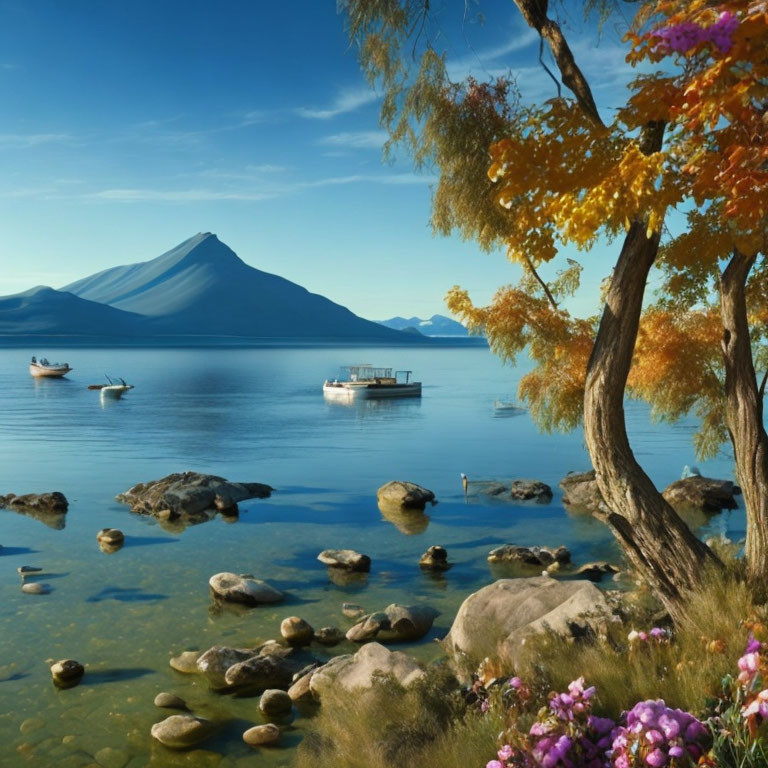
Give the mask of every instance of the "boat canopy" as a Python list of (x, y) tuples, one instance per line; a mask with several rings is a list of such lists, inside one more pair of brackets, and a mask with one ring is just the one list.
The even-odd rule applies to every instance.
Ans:
[(392, 378), (392, 368), (378, 368), (368, 364), (361, 364), (357, 365), (346, 366), (342, 367), (343, 378), (352, 381), (362, 381), (373, 380), (379, 378)]

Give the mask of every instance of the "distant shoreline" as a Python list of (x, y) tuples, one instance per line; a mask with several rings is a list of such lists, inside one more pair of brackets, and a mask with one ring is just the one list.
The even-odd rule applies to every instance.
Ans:
[(29, 347), (128, 348), (312, 348), (335, 347), (367, 347), (372, 346), (409, 348), (416, 347), (456, 347), (489, 346), (485, 337), (415, 337), (411, 339), (393, 340), (377, 338), (367, 339), (327, 338), (260, 337), (184, 336), (121, 338), (93, 336), (71, 336), (31, 335), (0, 335), (0, 348), (12, 349)]

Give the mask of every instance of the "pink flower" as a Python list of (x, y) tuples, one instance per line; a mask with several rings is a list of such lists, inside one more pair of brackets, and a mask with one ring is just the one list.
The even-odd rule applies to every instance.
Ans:
[(502, 747), (498, 752), (498, 758), (502, 761), (506, 761), (510, 759), (513, 753), (513, 750), (511, 746), (507, 744)]
[(505, 766), (498, 760), (491, 760), (486, 764), (486, 768), (505, 768)]

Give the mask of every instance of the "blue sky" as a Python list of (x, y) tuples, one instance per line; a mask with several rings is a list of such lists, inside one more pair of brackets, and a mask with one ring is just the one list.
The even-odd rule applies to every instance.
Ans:
[[(488, 301), (498, 286), (515, 280), (519, 272), (500, 254), (487, 254), (457, 238), (434, 238), (429, 227), (430, 175), (415, 175), (405, 156), (393, 164), (382, 164), (377, 99), (363, 80), (333, 0), (293, 0), (281, 4), (246, 0), (107, 0), (0, 0), (0, 213), (4, 231), (0, 246), (0, 294), (16, 293), (38, 284), (58, 286), (107, 267), (153, 258), (198, 231), (213, 231), (250, 265), (291, 279), (369, 318), (444, 313), (443, 295), (455, 283), (467, 288), (478, 302)], [(463, 4), (445, 2), (459, 14), (433, 28), (438, 49), (447, 50), (453, 75), (498, 73), (511, 68), (528, 99), (554, 96), (554, 86), (536, 61), (539, 44), (508, 0), (482, 2), (485, 24), (478, 24), (473, 7), (463, 20)], [(605, 110), (618, 106), (629, 71), (613, 24), (608, 26), (598, 48), (581, 27), (578, 12), (570, 19), (572, 44)], [(598, 248), (584, 260), (588, 267), (582, 306), (592, 305), (599, 279), (609, 271), (614, 249)]]

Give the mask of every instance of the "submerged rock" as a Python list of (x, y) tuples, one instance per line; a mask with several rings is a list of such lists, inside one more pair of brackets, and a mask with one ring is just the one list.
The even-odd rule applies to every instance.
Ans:
[(441, 546), (434, 545), (429, 547), (425, 553), (420, 557), (419, 564), (423, 570), (438, 571), (446, 571), (452, 567), (448, 561), (447, 556), (447, 551)]
[(470, 670), (486, 657), (495, 658), (512, 669), (526, 637), (549, 630), (568, 638), (601, 631), (611, 616), (611, 610), (602, 592), (590, 581), (560, 581), (547, 577), (500, 579), (470, 595), (462, 604), (443, 645), (453, 660), (459, 674), (467, 679)]
[(360, 605), (353, 603), (346, 602), (342, 604), (342, 612), (346, 617), (354, 620), (362, 617), (365, 613), (365, 609)]
[(368, 689), (373, 685), (374, 679), (382, 675), (392, 675), (402, 686), (407, 686), (424, 676), (424, 669), (419, 662), (403, 653), (390, 651), (381, 644), (374, 642), (366, 645), (353, 655), (338, 656), (314, 672), (309, 682), (309, 686), (313, 696), (317, 699), (322, 699), (323, 695), (332, 689), (351, 691), (358, 691)]
[(264, 581), (227, 572), (213, 575), (208, 582), (215, 596), (227, 601), (254, 605), (279, 602), (284, 599), (284, 594)]
[(163, 478), (145, 483), (140, 483), (115, 498), (120, 502), (129, 505), (134, 513), (153, 515), (166, 520), (184, 518), (189, 522), (198, 522), (209, 518), (219, 510), (226, 514), (234, 514), (237, 506), (237, 502), (253, 498), (268, 498), (273, 490), (270, 486), (260, 483), (245, 483), (231, 482), (222, 477), (191, 472), (170, 474)]
[(152, 726), (150, 735), (165, 746), (177, 749), (184, 749), (198, 744), (203, 741), (212, 733), (213, 725), (210, 721), (188, 714), (183, 715), (173, 715)]
[(251, 747), (262, 746), (276, 743), (280, 738), (281, 730), (277, 725), (271, 724), (266, 724), (255, 726), (247, 730), (243, 734), (243, 741)]
[(519, 500), (528, 500), (535, 499), (537, 503), (547, 503), (551, 500), (553, 495), (551, 487), (541, 481), (535, 480), (514, 480), (511, 485), (509, 494), (512, 499)]
[(51, 666), (50, 669), (54, 684), (58, 687), (63, 688), (69, 688), (78, 684), (84, 675), (85, 669), (81, 663), (71, 659), (67, 659), (54, 662)]
[(362, 554), (350, 549), (337, 550), (333, 549), (328, 549), (321, 552), (317, 557), (320, 562), (331, 568), (339, 568), (355, 572), (370, 572), (371, 560), (367, 555)]
[(673, 482), (661, 493), (671, 506), (685, 510), (692, 509), (703, 512), (716, 513), (724, 509), (736, 509), (738, 505), (735, 496), (741, 494), (741, 489), (731, 481), (713, 479), (696, 475), (692, 475), (683, 479)]
[(563, 546), (558, 547), (554, 550), (546, 547), (529, 547), (508, 544), (492, 549), (487, 558), (488, 562), (492, 563), (515, 562), (521, 563), (526, 565), (547, 567), (555, 563), (565, 564), (570, 562), (571, 556), (569, 550)]
[(404, 508), (410, 509), (423, 510), (427, 503), (434, 502), (435, 494), (431, 491), (416, 484), (405, 481), (391, 481), (378, 489), (377, 494), (378, 501), (397, 505)]

